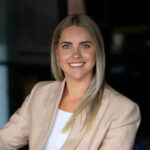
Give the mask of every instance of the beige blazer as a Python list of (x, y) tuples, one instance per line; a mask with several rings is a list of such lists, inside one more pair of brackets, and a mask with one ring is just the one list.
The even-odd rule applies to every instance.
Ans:
[[(79, 130), (82, 125), (85, 117), (85, 112), (82, 113), (82, 117), (78, 116), (75, 122), (67, 139), (62, 148), (62, 150), (132, 150), (133, 144), (135, 139), (136, 133), (140, 123), (140, 116), (139, 107), (135, 103), (108, 86), (105, 90), (104, 95), (101, 106), (94, 123), (92, 130), (87, 134)], [(0, 131), (0, 150), (15, 150), (29, 143), (30, 150), (42, 150), (53, 125), (58, 108), (62, 95), (64, 89), (65, 81), (61, 82), (50, 82), (41, 82), (35, 85), (30, 94), (25, 100), (23, 104), (10, 119), (10, 120)]]

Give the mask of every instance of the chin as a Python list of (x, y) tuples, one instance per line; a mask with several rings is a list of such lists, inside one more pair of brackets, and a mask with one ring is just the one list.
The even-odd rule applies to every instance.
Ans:
[(69, 73), (67, 74), (66, 72), (65, 76), (66, 78), (76, 80), (78, 81), (81, 80), (79, 81), (84, 80), (90, 80), (92, 75), (92, 73), (90, 72), (71, 72), (73, 73)]
[(80, 81), (83, 80), (91, 78), (85, 75), (77, 75), (75, 76), (76, 75), (68, 77), (74, 80)]

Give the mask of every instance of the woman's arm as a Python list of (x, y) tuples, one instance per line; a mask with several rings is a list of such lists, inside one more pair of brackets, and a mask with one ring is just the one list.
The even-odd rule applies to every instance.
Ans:
[(119, 115), (119, 117), (114, 120), (105, 137), (100, 147), (99, 146), (99, 150), (132, 150), (134, 142), (138, 128), (140, 123), (141, 117), (140, 118), (140, 113), (138, 105), (134, 104), (135, 105), (132, 105), (123, 113)]
[(28, 136), (29, 132), (28, 130), (29, 124), (28, 119), (29, 119), (27, 114), (29, 107), (28, 109), (29, 103), (29, 95), (25, 100), (21, 107), (14, 113), (7, 124), (6, 123), (2, 129), (0, 129), (0, 150), (15, 150), (27, 144), (28, 142)]

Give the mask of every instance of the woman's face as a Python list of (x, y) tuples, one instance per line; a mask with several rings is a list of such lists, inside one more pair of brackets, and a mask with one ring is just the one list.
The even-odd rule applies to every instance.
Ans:
[(60, 37), (59, 43), (56, 45), (55, 46), (55, 50), (57, 59), (61, 68), (64, 72), (66, 80), (68, 78), (78, 80), (87, 79), (87, 80), (92, 78), (93, 69), (95, 65), (96, 56), (95, 55), (95, 49), (94, 44), (89, 33), (83, 28), (78, 26), (74, 26), (74, 25), (69, 27), (64, 30), (63, 31)]

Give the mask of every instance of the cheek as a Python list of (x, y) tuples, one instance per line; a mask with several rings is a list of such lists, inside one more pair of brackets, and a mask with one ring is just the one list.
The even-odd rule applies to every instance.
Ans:
[(69, 57), (68, 54), (64, 53), (60, 51), (60, 52), (57, 53), (57, 58), (60, 63), (62, 63), (66, 61), (67, 61), (68, 57)]
[(89, 56), (89, 60), (91, 64), (91, 66), (93, 66), (94, 67), (96, 63), (96, 57), (95, 53), (91, 53)]
[(96, 57), (95, 52), (92, 52), (85, 54), (85, 57), (90, 61), (94, 62), (95, 64)]

